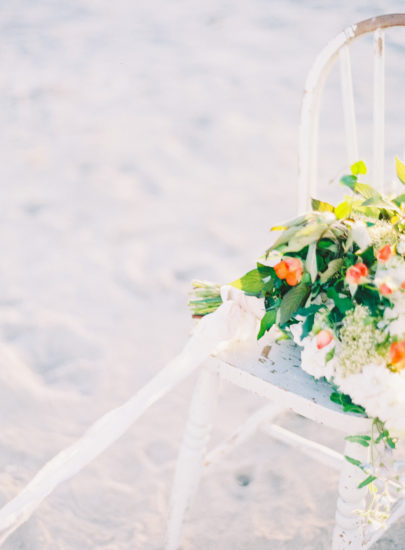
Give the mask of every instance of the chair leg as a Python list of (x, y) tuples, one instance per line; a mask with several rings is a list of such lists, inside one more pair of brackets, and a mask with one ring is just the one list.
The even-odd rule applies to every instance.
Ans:
[[(341, 472), (339, 487), (339, 494), (337, 502), (336, 521), (333, 536), (332, 550), (359, 550), (364, 547), (363, 518), (359, 512), (365, 510), (367, 491), (367, 487), (358, 490), (358, 486), (367, 476), (358, 467), (351, 464), (345, 460)], [(369, 448), (347, 441), (344, 454), (360, 461), (365, 464), (369, 462)]]
[(219, 381), (219, 376), (216, 371), (203, 367), (196, 385), (193, 395), (186, 427), (177, 463), (171, 498), (166, 550), (177, 550), (179, 546), (182, 526), (184, 518), (198, 485), (201, 475), (205, 456), (206, 448), (210, 434), (218, 399)]

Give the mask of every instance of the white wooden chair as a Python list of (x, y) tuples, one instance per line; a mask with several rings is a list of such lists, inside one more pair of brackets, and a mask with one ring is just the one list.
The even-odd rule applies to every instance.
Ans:
[[(315, 422), (319, 422), (348, 434), (365, 434), (370, 432), (371, 420), (358, 415), (343, 413), (340, 407), (330, 401), (331, 387), (319, 381), (316, 385), (312, 378), (299, 368), (299, 354), (295, 345), (288, 342), (274, 344), (269, 337), (260, 341), (260, 346), (252, 342), (250, 346), (245, 343), (235, 344), (223, 352), (212, 355), (202, 368), (192, 400), (190, 411), (177, 465), (172, 493), (166, 550), (175, 550), (179, 548), (181, 528), (185, 514), (198, 483), (204, 466), (216, 461), (236, 445), (244, 441), (260, 427), (272, 436), (338, 468), (341, 473), (332, 548), (336, 550), (353, 550), (369, 548), (382, 534), (384, 530), (372, 531), (368, 529), (357, 510), (364, 510), (367, 488), (360, 490), (356, 487), (364, 477), (363, 472), (343, 459), (338, 453), (277, 426), (272, 421), (283, 410), (290, 409)], [(309, 207), (309, 198), (316, 195), (317, 169), (317, 137), (321, 92), (330, 69), (338, 57), (341, 65), (344, 116), (349, 165), (359, 160), (349, 47), (352, 42), (365, 34), (374, 33), (374, 94), (373, 175), (374, 185), (381, 190), (384, 182), (384, 32), (388, 27), (405, 26), (405, 13), (372, 18), (350, 27), (336, 37), (318, 56), (307, 78), (301, 114), (299, 157), (299, 210)], [(261, 409), (216, 449), (207, 455), (206, 449), (218, 397), (218, 386), (221, 378), (269, 399), (271, 404)], [(344, 454), (368, 463), (368, 448), (347, 441)], [(390, 519), (389, 525), (405, 513), (405, 503), (399, 500)]]
[[(344, 414), (329, 399), (330, 389), (326, 384), (316, 383), (298, 368), (299, 360), (296, 348), (291, 343), (275, 344), (268, 335), (257, 344), (252, 325), (256, 318), (248, 308), (234, 299), (228, 299), (214, 313), (201, 320), (183, 351), (126, 402), (97, 420), (81, 438), (52, 458), (35, 476), (22, 491), (0, 509), (0, 545), (24, 522), (31, 516), (41, 503), (58, 485), (75, 475), (115, 442), (146, 410), (198, 367), (203, 364), (192, 401), (191, 409), (175, 475), (168, 532), (167, 550), (176, 550), (179, 545), (181, 528), (187, 507), (197, 486), (203, 467), (217, 460), (237, 444), (243, 442), (258, 428), (340, 469), (341, 473), (333, 545), (334, 550), (368, 548), (381, 535), (381, 531), (370, 533), (364, 530), (356, 510), (364, 505), (365, 492), (356, 488), (363, 474), (347, 462), (336, 452), (291, 433), (271, 422), (283, 410), (290, 409), (312, 420), (351, 434), (370, 431), (371, 420), (359, 416)], [(302, 109), (300, 147), (299, 207), (303, 209), (316, 188), (316, 159), (319, 104), (323, 84), (329, 70), (338, 56), (341, 60), (346, 133), (350, 163), (358, 159), (356, 133), (348, 46), (352, 41), (367, 33), (375, 32), (374, 153), (374, 178), (378, 187), (382, 187), (384, 176), (383, 158), (384, 144), (384, 30), (389, 27), (405, 25), (405, 14), (383, 16), (365, 21), (351, 27), (336, 37), (319, 55), (308, 77)], [(219, 447), (206, 456), (205, 450), (214, 416), (220, 377), (270, 399), (271, 403), (254, 415)], [(366, 463), (368, 449), (347, 441), (345, 453)], [(399, 501), (388, 523), (393, 522), (405, 512), (405, 504)], [(251, 334), (251, 340), (237, 341), (237, 332)]]

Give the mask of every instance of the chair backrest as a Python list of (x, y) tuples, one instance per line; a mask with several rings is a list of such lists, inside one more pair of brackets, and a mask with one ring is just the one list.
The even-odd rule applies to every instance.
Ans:
[(317, 184), (317, 175), (318, 161), (317, 157), (319, 116), (321, 92), (327, 76), (335, 61), (339, 58), (340, 63), (343, 100), (344, 121), (348, 160), (349, 164), (359, 160), (358, 147), (349, 46), (354, 41), (365, 34), (374, 33), (374, 87), (373, 110), (373, 162), (371, 167), (374, 187), (381, 190), (384, 184), (384, 119), (385, 89), (384, 66), (384, 33), (386, 28), (401, 26), (405, 26), (405, 13), (384, 15), (365, 20), (349, 27), (333, 39), (320, 53), (316, 59), (308, 75), (305, 87), (301, 113), (299, 145), (299, 181), (298, 208), (301, 213), (308, 208), (310, 197), (315, 195)]

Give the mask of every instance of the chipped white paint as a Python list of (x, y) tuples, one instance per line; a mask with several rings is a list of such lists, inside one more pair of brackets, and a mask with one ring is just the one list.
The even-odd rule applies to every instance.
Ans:
[[(278, 343), (271, 343), (271, 349), (266, 359), (260, 356), (261, 349), (256, 347), (255, 342), (247, 343), (237, 342), (229, 349), (217, 354), (217, 368), (221, 377), (238, 386), (246, 389), (281, 405), (316, 422), (327, 425), (348, 434), (353, 429), (360, 432), (369, 430), (369, 420), (359, 415), (348, 415), (342, 412), (341, 407), (330, 400), (330, 385), (320, 380), (315, 385), (312, 377), (300, 368), (300, 352), (298, 347), (290, 341), (283, 341)], [(271, 340), (269, 335), (266, 340), (260, 340), (262, 347), (268, 345)], [(209, 368), (214, 368), (212, 362)]]

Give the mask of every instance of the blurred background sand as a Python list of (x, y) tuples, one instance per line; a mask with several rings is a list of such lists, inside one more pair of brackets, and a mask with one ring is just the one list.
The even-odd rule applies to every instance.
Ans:
[[(370, 16), (404, 10), (404, 1), (241, 1), (83, 0), (45, 1), (13, 0), (0, 7), (1, 46), (0, 51), (0, 251), (0, 319), (1, 361), (0, 504), (15, 495), (45, 461), (84, 432), (89, 423), (136, 391), (182, 348), (191, 325), (186, 296), (193, 277), (227, 283), (248, 270), (270, 242), (269, 226), (295, 214), (299, 111), (305, 77), (318, 51), (341, 29)], [(153, 407), (129, 433), (77, 477), (60, 487), (3, 547), (8, 550), (162, 550), (174, 463), (195, 376)], [(184, 533), (184, 550), (304, 550), (329, 548), (338, 480), (335, 472), (259, 435), (205, 477)], [(393, 177), (393, 155), (404, 150), (405, 111), (403, 106), (405, 43), (404, 30), (389, 33), (387, 105), (387, 178)], [(321, 133), (321, 197), (341, 190), (329, 182), (345, 169), (338, 72), (333, 70), (326, 90)], [(371, 42), (367, 40), (353, 48), (356, 98), (360, 122), (361, 157), (370, 160)], [(213, 441), (217, 440), (262, 404), (260, 399), (225, 385)], [(314, 426), (298, 417), (287, 415), (283, 422), (341, 450), (342, 436)], [(377, 544), (375, 549), (403, 549), (404, 522)]]

